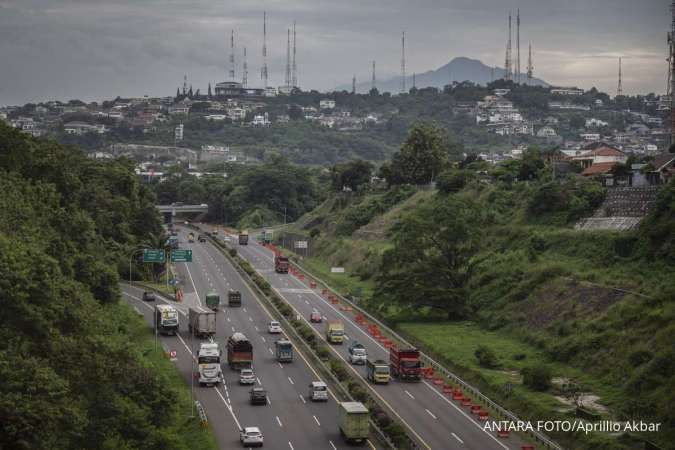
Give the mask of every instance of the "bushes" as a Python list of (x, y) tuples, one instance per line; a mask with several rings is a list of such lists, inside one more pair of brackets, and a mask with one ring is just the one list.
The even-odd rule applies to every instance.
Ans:
[(545, 391), (551, 386), (551, 371), (549, 367), (545, 365), (538, 365), (523, 369), (521, 372), (523, 376), (523, 384), (534, 391)]
[(333, 373), (340, 382), (346, 381), (349, 376), (347, 370), (342, 362), (334, 359), (330, 361), (330, 368)]
[(497, 368), (501, 366), (501, 364), (498, 359), (495, 353), (489, 348), (481, 344), (476, 350), (474, 354), (479, 364), (483, 367), (491, 369)]
[(230, 256), (234, 258), (235, 257), (237, 256), (237, 250), (233, 248), (231, 248), (230, 250), (229, 248), (229, 252), (228, 250)]

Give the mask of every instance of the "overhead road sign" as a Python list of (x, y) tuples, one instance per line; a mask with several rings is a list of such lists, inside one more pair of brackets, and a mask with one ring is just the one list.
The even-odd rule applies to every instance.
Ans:
[(165, 253), (163, 249), (143, 249), (143, 263), (165, 263)]
[(186, 249), (176, 249), (171, 252), (171, 262), (192, 262), (192, 250)]

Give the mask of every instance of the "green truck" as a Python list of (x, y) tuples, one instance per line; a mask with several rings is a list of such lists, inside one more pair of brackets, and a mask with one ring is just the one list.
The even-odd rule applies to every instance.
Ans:
[(292, 343), (286, 339), (280, 339), (276, 341), (275, 340), (276, 356), (277, 361), (282, 362), (291, 362), (293, 359), (293, 350)]
[(220, 298), (219, 294), (215, 291), (210, 291), (212, 292), (207, 293), (205, 298), (206, 306), (214, 311), (217, 311), (219, 307), (220, 303)]
[(361, 443), (368, 439), (370, 429), (369, 418), (369, 411), (362, 403), (358, 402), (339, 402), (338, 422), (341, 435), (347, 443)]

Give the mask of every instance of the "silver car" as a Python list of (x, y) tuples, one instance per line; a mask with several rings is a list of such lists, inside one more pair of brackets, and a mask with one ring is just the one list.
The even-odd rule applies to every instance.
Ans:
[(256, 380), (255, 374), (254, 373), (252, 369), (241, 369), (240, 373), (240, 377), (239, 380), (240, 384), (255, 384)]
[(240, 431), (240, 440), (244, 447), (254, 446), (258, 446), (262, 447), (264, 439), (263, 436), (258, 427), (246, 427)]

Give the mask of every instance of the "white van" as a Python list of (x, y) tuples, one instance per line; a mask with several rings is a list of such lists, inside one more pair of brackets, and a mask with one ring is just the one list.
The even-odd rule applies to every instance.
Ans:
[(309, 399), (312, 401), (328, 401), (328, 392), (326, 383), (319, 381), (313, 381), (309, 386)]

